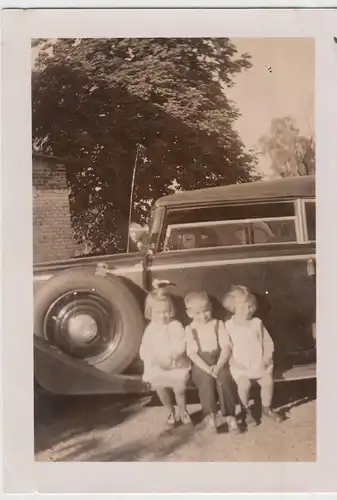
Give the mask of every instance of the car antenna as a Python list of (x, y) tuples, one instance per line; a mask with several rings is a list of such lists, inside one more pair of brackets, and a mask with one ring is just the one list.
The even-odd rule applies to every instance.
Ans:
[(137, 145), (135, 158), (132, 178), (130, 195), (129, 212), (128, 227), (127, 248), (127, 253), (129, 253), (130, 241), (130, 237), (129, 235), (132, 217), (133, 203), (133, 196), (135, 180), (136, 173), (139, 154), (140, 150), (142, 146), (138, 143)]

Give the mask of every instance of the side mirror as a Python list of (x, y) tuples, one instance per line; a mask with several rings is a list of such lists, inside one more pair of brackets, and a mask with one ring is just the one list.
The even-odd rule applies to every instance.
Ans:
[(142, 226), (139, 224), (135, 223), (131, 223), (129, 229), (129, 238), (135, 243), (136, 243), (138, 249), (140, 250), (144, 248), (144, 247), (147, 243), (148, 239), (149, 229), (146, 225)]

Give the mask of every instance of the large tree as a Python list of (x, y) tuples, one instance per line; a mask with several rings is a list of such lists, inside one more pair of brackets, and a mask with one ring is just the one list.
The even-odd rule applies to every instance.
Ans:
[(308, 137), (301, 135), (295, 121), (291, 116), (273, 119), (270, 126), (269, 133), (261, 137), (259, 141), (262, 154), (269, 156), (271, 169), (275, 175), (282, 177), (307, 175), (315, 173), (315, 140), (313, 136)]
[(225, 89), (232, 85), (236, 73), (251, 66), (248, 54), (240, 55), (229, 39), (148, 39), (61, 39), (51, 42), (44, 40), (34, 41), (41, 47), (32, 76), (33, 108), (33, 147), (47, 153), (68, 158), (68, 178), (71, 189), (71, 204), (75, 231), (79, 240), (85, 241), (91, 249), (118, 251), (125, 250), (130, 199), (129, 195), (135, 161), (137, 155), (133, 220), (142, 222), (153, 199), (172, 191), (172, 186), (182, 189), (192, 189), (214, 185), (248, 181), (256, 177), (254, 156), (246, 151), (235, 129), (235, 122), (240, 113), (234, 104), (227, 99)]

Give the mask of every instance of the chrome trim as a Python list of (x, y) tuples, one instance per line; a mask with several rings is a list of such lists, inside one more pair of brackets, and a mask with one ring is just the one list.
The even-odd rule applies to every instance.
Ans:
[(49, 274), (51, 275), (41, 275), (35, 276), (33, 277), (33, 281), (45, 281), (53, 277), (53, 274)]
[(177, 228), (184, 227), (182, 228), (188, 227), (186, 228), (195, 227), (207, 227), (211, 226), (232, 225), (243, 223), (260, 222), (267, 222), (265, 223), (276, 221), (291, 220), (295, 219), (295, 215), (293, 216), (270, 217), (256, 218), (237, 219), (225, 220), (221, 220), (201, 222), (188, 223), (174, 224), (169, 225), (168, 228)]
[(301, 199), (303, 214), (304, 233), (306, 242), (311, 242), (314, 240), (309, 240), (308, 233), (308, 229), (306, 212), (305, 205), (307, 203), (314, 203), (316, 209), (316, 199), (310, 198), (304, 198), (306, 199)]
[[(183, 269), (199, 267), (203, 267), (222, 266), (240, 264), (261, 263), (266, 262), (289, 261), (305, 261), (316, 258), (316, 254), (305, 254), (301, 255), (274, 256), (266, 257), (255, 257), (251, 258), (229, 259), (216, 260), (200, 262), (200, 261), (189, 263), (159, 264), (155, 264), (150, 266), (149, 270), (154, 271), (158, 270), (179, 269)], [(108, 270), (112, 274), (119, 275), (128, 274), (141, 271), (133, 267), (132, 268), (112, 269)], [(40, 275), (34, 277), (34, 281), (45, 281), (53, 277), (53, 273), (48, 275)]]
[(303, 224), (302, 217), (300, 199), (296, 199), (294, 204), (295, 212), (295, 227), (297, 240), (299, 243), (303, 243), (304, 241), (303, 228)]
[(266, 262), (289, 261), (306, 261), (311, 258), (314, 259), (316, 258), (315, 254), (306, 254), (304, 255), (292, 255), (286, 256), (264, 257), (245, 258), (237, 259), (217, 260), (201, 262), (200, 261), (191, 263), (177, 263), (173, 264), (159, 265), (155, 264), (151, 266), (150, 270), (153, 271), (159, 270), (178, 269), (188, 269), (186, 268), (221, 266), (240, 264), (261, 263)]
[(206, 250), (208, 251), (213, 250), (223, 250), (227, 251), (230, 249), (240, 249), (244, 248), (249, 249), (267, 247), (268, 249), (276, 246), (280, 246), (284, 247), (292, 245), (300, 245), (299, 241), (290, 241), (288, 242), (283, 242), (263, 243), (243, 244), (239, 245), (223, 246), (203, 247), (187, 249), (171, 250), (165, 250), (155, 255), (159, 255), (163, 254), (168, 255), (168, 254), (172, 255), (177, 255), (183, 253), (190, 252), (194, 252)]
[[(141, 273), (144, 269), (140, 266), (134, 266), (133, 267), (121, 268), (117, 269), (109, 268), (107, 272), (104, 274), (107, 274), (124, 275), (124, 273), (128, 273), (127, 274), (136, 272)], [(35, 281), (45, 281), (53, 277), (55, 275), (53, 274), (41, 274), (43, 275), (38, 275), (33, 277), (34, 282)], [(55, 274), (60, 271), (56, 270)], [(95, 273), (96, 275), (100, 273)]]

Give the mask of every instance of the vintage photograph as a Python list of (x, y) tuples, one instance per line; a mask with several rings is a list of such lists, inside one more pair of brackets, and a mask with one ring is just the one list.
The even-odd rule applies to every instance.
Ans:
[(316, 351), (315, 38), (260, 38), (35, 38), (31, 39), (34, 334), (34, 421), (36, 461), (115, 462), (316, 462)]

